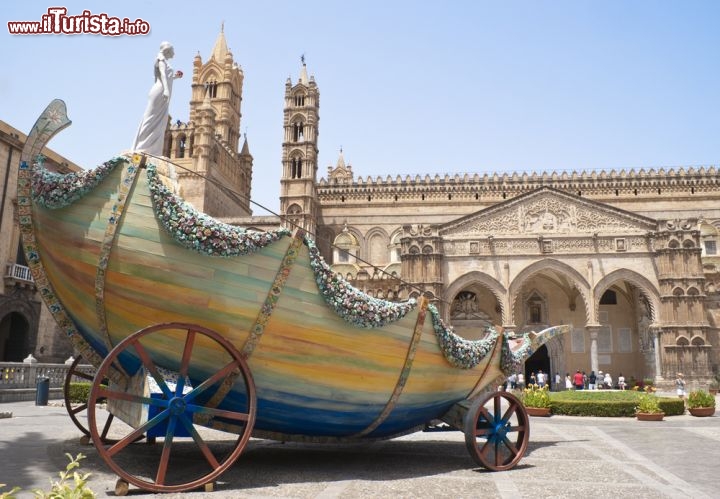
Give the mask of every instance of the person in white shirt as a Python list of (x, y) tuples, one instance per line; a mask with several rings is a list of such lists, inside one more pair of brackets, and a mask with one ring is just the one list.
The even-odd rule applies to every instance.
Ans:
[(609, 372), (606, 372), (604, 376), (604, 378), (603, 382), (606, 387), (606, 388), (611, 389), (613, 388), (613, 385), (612, 378)]

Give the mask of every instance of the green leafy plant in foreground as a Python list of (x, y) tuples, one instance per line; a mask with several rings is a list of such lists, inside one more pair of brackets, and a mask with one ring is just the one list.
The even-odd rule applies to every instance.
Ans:
[(638, 403), (636, 407), (636, 412), (641, 413), (651, 414), (655, 414), (663, 412), (660, 407), (658, 397), (650, 392), (645, 394), (641, 394), (638, 399)]
[(551, 407), (551, 400), (549, 395), (547, 385), (541, 388), (537, 385), (532, 384), (523, 390), (521, 396), (521, 400), (524, 406), (536, 408), (547, 408)]
[(687, 400), (687, 407), (694, 409), (696, 408), (715, 407), (715, 397), (707, 392), (703, 390), (696, 390), (689, 392)]
[[(14, 494), (20, 491), (20, 487), (15, 487), (9, 491), (4, 492), (0, 492), (0, 499), (15, 499), (16, 497)], [(6, 484), (0, 483), (0, 488), (2, 488), (6, 487)]]
[(51, 482), (51, 489), (47, 492), (37, 489), (32, 491), (37, 498), (48, 499), (90, 499), (96, 497), (95, 493), (86, 486), (91, 473), (80, 474), (76, 469), (80, 466), (79, 462), (87, 456), (80, 453), (74, 458), (69, 453), (65, 453), (70, 462), (66, 467), (65, 471), (59, 472), (60, 481)]
[[(80, 453), (74, 458), (68, 452), (66, 455), (70, 461), (65, 470), (58, 473), (60, 481), (54, 481), (50, 480), (51, 487), (49, 491), (44, 491), (36, 488), (32, 492), (36, 498), (43, 499), (94, 499), (97, 495), (86, 485), (91, 473), (80, 474), (76, 469), (80, 466), (79, 462), (87, 456)], [(15, 487), (7, 492), (0, 492), (0, 499), (16, 499), (15, 494), (21, 490), (20, 487)], [(5, 484), (0, 484), (0, 488), (5, 487)]]

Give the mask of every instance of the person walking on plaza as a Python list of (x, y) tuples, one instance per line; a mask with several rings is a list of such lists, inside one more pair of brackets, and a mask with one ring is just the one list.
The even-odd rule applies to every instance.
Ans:
[(620, 389), (621, 390), (625, 390), (626, 388), (626, 384), (625, 377), (620, 372), (618, 379), (618, 386)]
[(573, 377), (573, 383), (576, 390), (583, 390), (584, 386), (583, 375), (580, 370), (577, 370)]
[(565, 389), (567, 390), (571, 390), (572, 388), (572, 381), (571, 377), (569, 373), (566, 373), (565, 380)]
[(538, 386), (541, 388), (545, 387), (546, 381), (546, 376), (541, 369), (539, 369), (536, 377)]
[(525, 386), (525, 381), (524, 374), (522, 373), (518, 373), (517, 378), (517, 385), (518, 389), (522, 390)]
[(560, 372), (556, 372), (555, 377), (555, 391), (561, 391), (562, 388), (561, 383), (561, 377), (559, 373)]
[(613, 388), (613, 383), (612, 378), (609, 372), (605, 372), (603, 383), (606, 388), (611, 389)]
[(596, 386), (597, 378), (593, 369), (588, 377), (588, 386), (589, 390), (596, 390)]
[(684, 399), (685, 393), (685, 386), (686, 384), (682, 373), (678, 372), (677, 375), (675, 382), (676, 390), (677, 394), (680, 399)]

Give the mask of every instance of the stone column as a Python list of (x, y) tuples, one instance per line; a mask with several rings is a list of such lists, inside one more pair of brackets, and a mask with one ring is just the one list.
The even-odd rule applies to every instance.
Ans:
[(654, 354), (655, 372), (655, 379), (656, 383), (664, 380), (662, 373), (661, 367), (660, 352), (659, 337), (662, 329), (658, 327), (652, 327), (651, 325), (650, 332), (652, 337)]
[(602, 325), (596, 324), (591, 325), (587, 325), (586, 329), (589, 333), (591, 341), (590, 348), (590, 352), (591, 370), (597, 374), (599, 370), (598, 345), (597, 347), (598, 332)]

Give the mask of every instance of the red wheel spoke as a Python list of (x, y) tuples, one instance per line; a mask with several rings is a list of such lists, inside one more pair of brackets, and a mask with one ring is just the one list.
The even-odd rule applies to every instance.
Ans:
[(162, 485), (165, 483), (166, 472), (173, 441), (177, 417), (171, 417), (168, 423), (165, 439), (156, 476), (156, 483)]
[(497, 422), (497, 418), (499, 418), (501, 413), (501, 397), (497, 396), (493, 399), (494, 403), (493, 418), (492, 422)]
[(526, 431), (526, 426), (521, 424), (514, 426), (509, 426), (508, 428), (508, 432), (522, 432)]
[(169, 417), (169, 411), (165, 410), (129, 434), (107, 449), (108, 456), (113, 456), (123, 449), (128, 445), (136, 440), (148, 430), (160, 423)]
[(85, 410), (86, 408), (87, 410), (88, 404), (86, 403), (84, 403), (79, 406), (70, 410), (71, 414), (76, 414)]
[(234, 361), (229, 363), (209, 378), (204, 381), (190, 392), (183, 397), (188, 402), (190, 401), (203, 392), (222, 378), (230, 374), (234, 369), (238, 368), (239, 362)]
[(500, 450), (500, 443), (497, 439), (494, 443), (495, 459), (495, 466), (498, 467), (502, 466), (504, 464), (501, 460), (502, 456)]
[(155, 406), (164, 408), (168, 408), (168, 400), (141, 396), (125, 392), (120, 392), (108, 390), (109, 389), (99, 388), (98, 393), (99, 397), (103, 397), (115, 400), (122, 400)]
[(180, 420), (183, 425), (189, 433), (191, 433), (192, 437), (196, 443), (213, 470), (217, 469), (220, 465), (206, 443), (190, 421), (186, 417), (182, 416)]
[(185, 385), (185, 379), (188, 374), (188, 370), (196, 335), (196, 331), (190, 329), (188, 332), (183, 352), (176, 389), (176, 396), (181, 396)]
[(112, 422), (114, 418), (113, 414), (109, 413), (102, 432), (100, 436), (103, 441), (106, 440), (107, 435), (111, 426)]
[(477, 438), (477, 436), (482, 436), (486, 435), (491, 432), (491, 429), (486, 427), (484, 428), (480, 428), (476, 429), (474, 434)]
[(492, 442), (489, 440), (487, 440), (482, 447), (480, 451), (480, 454), (487, 460), (487, 456), (492, 449)]
[(71, 373), (71, 376), (74, 376), (79, 377), (86, 380), (92, 381), (95, 377), (82, 371), (76, 371)]
[(512, 401), (510, 401), (510, 404), (507, 410), (503, 416), (502, 419), (503, 422), (507, 422), (512, 416), (515, 412), (517, 408), (516, 404)]
[(211, 416), (214, 417), (221, 417), (241, 421), (248, 421), (250, 416), (246, 413), (242, 413), (231, 411), (195, 405), (189, 405), (185, 408), (188, 412)]
[(173, 394), (167, 385), (162, 375), (158, 372), (156, 367), (149, 355), (138, 339), (132, 343), (146, 369), (150, 373), (157, 383), (163, 393), (168, 399), (173, 397)]
[(485, 407), (481, 407), (478, 415), (478, 419), (479, 421), (481, 416), (486, 422), (490, 423), (494, 422), (488, 411)]
[(513, 458), (518, 455), (519, 451), (515, 445), (506, 437), (503, 440), (503, 442), (508, 449), (509, 449), (512, 454)]

